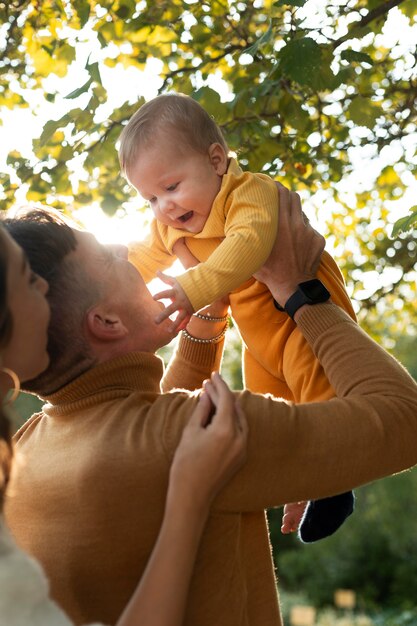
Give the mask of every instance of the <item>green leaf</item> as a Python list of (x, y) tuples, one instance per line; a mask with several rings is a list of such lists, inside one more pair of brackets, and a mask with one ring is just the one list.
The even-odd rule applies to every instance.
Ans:
[(103, 199), (101, 203), (101, 207), (102, 209), (106, 214), (113, 215), (120, 206), (121, 205), (120, 200), (113, 195), (111, 194), (106, 194)]
[(307, 0), (277, 0), (279, 1), (273, 3), (273, 6), (278, 7), (289, 6), (298, 7), (303, 7)]
[(99, 42), (101, 47), (103, 48), (107, 46), (108, 42), (107, 41), (100, 31), (98, 31), (97, 34), (97, 38)]
[(195, 99), (206, 109), (209, 114), (213, 116), (217, 124), (222, 124), (227, 118), (227, 113), (226, 106), (221, 103), (220, 96), (216, 91), (208, 87), (202, 87), (192, 94)]
[(374, 63), (371, 57), (367, 54), (362, 52), (351, 50), (344, 50), (341, 54), (341, 59), (345, 60), (349, 62), (353, 62), (366, 63), (373, 66)]
[(407, 1), (401, 3), (398, 7), (399, 10), (409, 18), (411, 19), (415, 18), (417, 9), (416, 6), (416, 0), (405, 0)]
[(76, 54), (75, 48), (68, 44), (64, 43), (56, 49), (55, 55), (57, 59), (65, 61), (70, 64), (75, 60)]
[(246, 54), (250, 54), (251, 56), (255, 56), (261, 46), (269, 42), (272, 36), (272, 23), (270, 20), (269, 25), (269, 26), (266, 32), (253, 44), (248, 48), (245, 51)]
[(79, 18), (81, 27), (85, 26), (89, 18), (90, 14), (90, 3), (85, 0), (74, 0), (73, 3), (75, 9)]
[(357, 97), (353, 99), (347, 110), (349, 118), (356, 124), (360, 126), (364, 126), (371, 129), (374, 127), (376, 119), (378, 118), (381, 113), (380, 109), (367, 99), (358, 95)]
[(65, 126), (70, 119), (66, 115), (58, 120), (51, 120), (46, 123), (40, 136), (39, 141), (39, 145), (43, 146), (49, 141), (54, 134), (58, 128)]
[(334, 75), (330, 68), (331, 56), (328, 51), (321, 48), (320, 45), (311, 38), (306, 37), (291, 41), (279, 52), (279, 60), (282, 71), (286, 76), (301, 85), (306, 85), (316, 90), (322, 90), (331, 86), (335, 79)]
[(82, 86), (81, 87), (76, 89), (69, 94), (63, 97), (66, 99), (74, 99), (78, 97), (84, 93), (88, 91), (89, 88), (93, 82), (93, 78), (91, 76), (86, 83)]
[(92, 195), (90, 194), (84, 193), (80, 193), (76, 195), (76, 200), (81, 204), (87, 204), (91, 203), (92, 199)]
[(283, 119), (284, 123), (301, 132), (305, 130), (310, 121), (310, 117), (307, 111), (301, 108), (301, 103), (288, 93), (284, 91), (279, 99), (279, 110)]
[(92, 80), (93, 80), (101, 85), (102, 83), (101, 77), (98, 64), (97, 62), (92, 64), (87, 63), (86, 68), (90, 75)]
[(136, 8), (136, 4), (135, 0), (119, 0), (119, 7), (116, 11), (116, 14), (120, 19), (125, 20), (131, 17), (134, 12)]
[(415, 226), (417, 226), (417, 206), (411, 207), (411, 213), (407, 216), (401, 218), (394, 223), (391, 235), (391, 237), (397, 237), (399, 234), (404, 233), (410, 230)]

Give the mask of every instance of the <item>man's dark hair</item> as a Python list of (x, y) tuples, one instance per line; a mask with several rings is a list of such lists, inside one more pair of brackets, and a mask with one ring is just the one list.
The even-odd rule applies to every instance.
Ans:
[(48, 351), (50, 358), (50, 364), (46, 371), (36, 378), (23, 384), (26, 390), (45, 396), (57, 390), (88, 369), (96, 361), (91, 353), (83, 331), (83, 322), (86, 311), (99, 299), (99, 288), (83, 269), (82, 265), (68, 256), (77, 248), (77, 241), (72, 229), (60, 215), (46, 210), (34, 210), (13, 219), (8, 219), (4, 223), (10, 234), (26, 253), (32, 270), (49, 282), (48, 300), (52, 311), (48, 339)]

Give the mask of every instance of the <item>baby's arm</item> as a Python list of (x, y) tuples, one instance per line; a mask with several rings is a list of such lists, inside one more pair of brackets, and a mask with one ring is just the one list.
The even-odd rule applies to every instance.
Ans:
[(156, 277), (157, 272), (165, 269), (171, 266), (175, 259), (174, 255), (170, 253), (164, 244), (158, 230), (158, 225), (156, 220), (151, 221), (151, 227), (150, 234), (144, 240), (131, 242), (129, 245), (129, 260), (141, 274), (146, 284)]
[(196, 311), (236, 289), (261, 267), (269, 255), (277, 233), (278, 207), (277, 191), (273, 182), (263, 177), (256, 177), (234, 189), (228, 201), (230, 205), (226, 210), (225, 238), (205, 262), (178, 277), (178, 281), (190, 301), (194, 311)]

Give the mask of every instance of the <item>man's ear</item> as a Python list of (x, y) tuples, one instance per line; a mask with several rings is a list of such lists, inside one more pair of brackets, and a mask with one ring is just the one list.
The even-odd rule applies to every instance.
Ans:
[(224, 149), (220, 143), (212, 143), (209, 148), (209, 157), (212, 165), (219, 176), (222, 176), (226, 173), (228, 165), (228, 158), (226, 153)]
[(112, 312), (107, 311), (102, 305), (97, 305), (91, 309), (87, 314), (87, 326), (90, 334), (98, 341), (115, 341), (124, 338), (129, 332), (118, 315)]

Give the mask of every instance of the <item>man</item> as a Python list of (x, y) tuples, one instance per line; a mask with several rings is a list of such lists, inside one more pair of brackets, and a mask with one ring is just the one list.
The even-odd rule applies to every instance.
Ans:
[[(154, 321), (162, 305), (153, 300), (137, 271), (129, 264), (124, 251), (101, 246), (91, 235), (36, 217), (12, 222), (9, 229), (26, 250), (34, 270), (48, 279), (52, 314), (49, 349), (52, 362), (47, 372), (27, 386), (49, 401), (40, 414), (33, 416), (17, 435), (16, 448), (25, 462), (21, 472), (16, 470), (5, 515), (19, 543), (41, 561), (50, 580), (52, 594), (78, 625), (94, 621), (114, 623), (134, 588), (154, 544), (162, 516), (170, 462), (184, 426), (196, 402), (196, 395), (182, 391), (161, 395), (159, 388), (163, 365), (153, 352), (172, 338), (170, 321), (157, 326)], [(280, 221), (276, 246), (259, 278), (266, 283), (279, 305), (286, 306), (320, 361), (338, 397), (327, 402), (295, 405), (243, 391), (240, 401), (249, 421), (248, 462), (215, 502), (196, 563), (186, 620), (186, 625), (265, 626), (279, 623), (280, 619), (264, 509), (290, 502), (328, 497), (417, 463), (417, 387), (401, 366), (369, 339), (341, 309), (329, 302), (305, 304), (298, 285), (314, 278), (324, 240), (303, 222), (298, 195), (280, 189)], [(216, 323), (193, 318), (165, 377), (165, 387), (197, 388), (219, 364), (223, 333)], [(221, 311), (211, 308), (211, 316), (221, 318)]]

